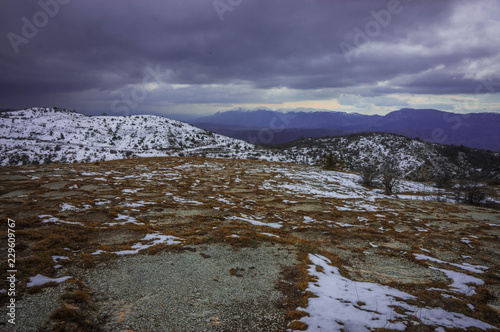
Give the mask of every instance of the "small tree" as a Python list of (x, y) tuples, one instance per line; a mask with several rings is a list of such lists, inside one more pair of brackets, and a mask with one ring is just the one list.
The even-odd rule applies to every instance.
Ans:
[(464, 204), (476, 205), (480, 205), (485, 201), (488, 196), (488, 189), (485, 184), (480, 182), (481, 176), (480, 172), (476, 170), (471, 166), (463, 152), (460, 152), (458, 158), (458, 182), (456, 186), (454, 186), (453, 190), (456, 202)]
[(322, 165), (323, 169), (328, 170), (343, 170), (344, 168), (344, 164), (343, 160), (333, 155), (333, 153), (329, 153), (324, 155), (323, 154)]
[(391, 195), (399, 182), (400, 176), (400, 171), (397, 165), (397, 163), (394, 159), (390, 158), (385, 163), (382, 168), (382, 183), (384, 187), (385, 193), (387, 195)]
[(330, 154), (325, 154), (323, 157), (323, 169), (328, 170), (335, 170), (337, 166), (336, 158), (334, 157), (332, 153), (328, 153)]

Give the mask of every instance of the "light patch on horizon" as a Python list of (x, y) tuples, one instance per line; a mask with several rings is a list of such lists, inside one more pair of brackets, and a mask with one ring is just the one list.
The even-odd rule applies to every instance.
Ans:
[(282, 109), (287, 108), (291, 109), (296, 108), (312, 108), (324, 110), (338, 111), (342, 107), (336, 99), (329, 100), (306, 100), (293, 102), (289, 102), (270, 104), (242, 104), (238, 106), (245, 108), (257, 108), (259, 107), (273, 109)]
[[(337, 98), (325, 100), (307, 100), (291, 102), (275, 103), (220, 103), (214, 104), (210, 103), (188, 104), (176, 103), (158, 106), (157, 114), (179, 113), (196, 115), (201, 116), (238, 109), (251, 110), (264, 109), (277, 110), (285, 112), (306, 110), (327, 111), (336, 111), (354, 113), (383, 115), (403, 108), (426, 109), (435, 109), (452, 112), (461, 113), (490, 112), (499, 112), (500, 96), (492, 95), (432, 95), (393, 94), (382, 96), (370, 97), (348, 94), (343, 94)], [(161, 112), (167, 108), (170, 112)]]

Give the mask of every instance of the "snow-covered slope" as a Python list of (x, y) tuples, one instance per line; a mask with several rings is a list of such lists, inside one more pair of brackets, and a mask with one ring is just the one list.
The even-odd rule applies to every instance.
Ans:
[(0, 165), (13, 165), (55, 162), (89, 162), (136, 157), (173, 156), (193, 156), (246, 158), (277, 161), (285, 161), (284, 157), (243, 141), (208, 132), (185, 123), (158, 116), (141, 115), (133, 116), (96, 116), (92, 117), (61, 109), (45, 108), (32, 108), (24, 110), (0, 113)]
[(326, 154), (331, 154), (344, 164), (344, 168), (350, 170), (359, 169), (366, 165), (372, 165), (376, 167), (381, 167), (389, 160), (393, 160), (398, 166), (405, 177), (417, 180), (429, 180), (438, 173), (445, 171), (454, 175), (458, 175), (465, 170), (480, 170), (482, 175), (486, 178), (493, 178), (500, 173), (500, 153), (454, 146), (447, 146), (408, 138), (400, 135), (380, 133), (372, 133), (368, 134), (358, 134), (341, 137), (307, 138), (286, 144), (281, 146), (288, 159), (301, 163), (314, 164), (320, 163)]

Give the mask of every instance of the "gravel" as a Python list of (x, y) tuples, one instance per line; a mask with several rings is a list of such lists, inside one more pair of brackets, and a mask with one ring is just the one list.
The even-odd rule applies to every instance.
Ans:
[(104, 331), (134, 330), (138, 331), (284, 331), (284, 311), (275, 306), (276, 301), (280, 301), (283, 295), (274, 289), (283, 265), (295, 264), (295, 255), (286, 249), (278, 246), (263, 245), (257, 248), (234, 249), (223, 245), (195, 246), (196, 252), (171, 253), (167, 252), (151, 256), (141, 255), (121, 257), (115, 261), (83, 272), (81, 278), (93, 291), (92, 295), (98, 306), (98, 315)]
[(16, 303), (15, 322), (17, 323), (14, 325), (7, 323), (7, 314), (6, 307), (3, 307), (0, 311), (1, 318), (0, 323), (0, 331), (18, 331), (27, 332), (38, 331), (44, 324), (51, 313), (61, 305), (59, 298), (63, 291), (63, 286), (60, 285), (56, 287), (50, 287), (43, 289), (40, 293), (23, 296), (25, 297)]
[[(276, 245), (264, 244), (256, 248), (243, 248), (237, 249), (221, 244), (192, 246), (193, 251), (185, 251), (180, 253), (164, 252), (153, 255), (140, 255), (122, 256), (113, 261), (101, 264), (91, 269), (65, 271), (66, 275), (71, 275), (80, 279), (88, 286), (97, 311), (97, 319), (103, 331), (285, 331), (285, 311), (276, 306), (284, 298), (275, 288), (282, 266), (296, 264), (296, 256), (292, 250)], [(40, 293), (26, 295), (18, 303), (15, 328), (10, 324), (0, 326), (0, 331), (37, 331), (44, 327), (51, 313), (64, 303), (59, 299), (67, 287), (63, 282), (60, 286), (43, 289)], [(6, 311), (1, 308), (2, 319), (1, 323), (5, 323)]]

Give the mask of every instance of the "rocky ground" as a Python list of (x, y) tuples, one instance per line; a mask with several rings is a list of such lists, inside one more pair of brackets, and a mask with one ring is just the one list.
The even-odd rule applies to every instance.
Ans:
[(243, 331), (326, 330), (335, 326), (355, 326), (348, 316), (336, 317), (334, 313), (322, 312), (317, 305), (328, 293), (329, 278), (337, 276), (347, 284), (374, 289), (382, 285), (386, 296), (400, 292), (384, 310), (380, 301), (372, 310), (370, 297), (329, 296), (332, 305), (340, 304), (354, 316), (370, 314), (370, 319), (361, 328), (402, 329), (413, 330), (417, 324), (441, 331), (457, 328), (481, 330), (499, 328), (500, 292), (499, 251), (500, 211), (435, 201), (431, 186), (410, 182), (400, 184), (398, 196), (384, 196), (381, 190), (358, 185), (358, 174), (326, 171), (310, 166), (242, 160), (191, 158), (140, 158), (87, 164), (60, 164), (7, 167), (0, 168), (0, 244), (3, 278), (7, 278), (8, 218), (15, 220), (16, 256), (16, 326), (7, 322), (8, 284), (3, 287), (0, 330), (35, 331), (39, 330), (170, 331)]

